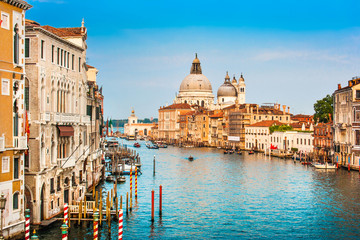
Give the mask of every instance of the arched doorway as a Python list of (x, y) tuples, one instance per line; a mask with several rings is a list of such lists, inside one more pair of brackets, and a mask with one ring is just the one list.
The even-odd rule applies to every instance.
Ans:
[(147, 136), (147, 129), (144, 129), (144, 135)]
[[(33, 200), (32, 195), (30, 191), (26, 185), (25, 187), (25, 209), (29, 209), (30, 211), (30, 213), (33, 213), (33, 206), (32, 202)], [(34, 214), (30, 214), (30, 222), (32, 222), (32, 219), (33, 215)]]
[(64, 203), (69, 203), (69, 189), (70, 181), (68, 177), (66, 177), (64, 181)]
[(45, 193), (45, 185), (44, 183), (41, 189), (40, 200), (40, 220), (42, 220), (40, 221), (45, 220), (45, 195), (44, 197)]

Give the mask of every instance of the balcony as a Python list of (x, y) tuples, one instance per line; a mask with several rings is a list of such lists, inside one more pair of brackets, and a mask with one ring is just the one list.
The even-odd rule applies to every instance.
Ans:
[(6, 151), (5, 150), (5, 137), (3, 136), (4, 137), (0, 137), (0, 152)]
[(52, 117), (53, 115), (52, 120), (57, 123), (80, 123), (80, 115), (71, 113), (54, 113), (53, 112)]
[(46, 113), (41, 113), (41, 121), (49, 122), (51, 118), (50, 117), (50, 113), (48, 112), (44, 112)]
[(57, 159), (58, 167), (63, 168), (63, 169), (71, 167), (75, 167), (75, 158), (73, 157), (68, 158), (68, 157), (66, 158), (61, 158), (61, 159), (59, 158)]
[(13, 138), (14, 144), (14, 148), (17, 150), (26, 150), (27, 148), (27, 136), (17, 136), (19, 137), (15, 137)]
[(90, 124), (90, 116), (84, 115), (85, 116), (81, 116), (81, 122), (85, 124)]

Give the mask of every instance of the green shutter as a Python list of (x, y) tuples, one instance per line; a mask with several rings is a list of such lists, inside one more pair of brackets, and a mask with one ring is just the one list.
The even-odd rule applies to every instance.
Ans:
[(87, 105), (87, 115), (90, 116), (90, 120), (92, 120), (92, 106), (91, 105)]
[(29, 56), (29, 51), (30, 45), (29, 47), (30, 40), (31, 39), (27, 38), (25, 40), (25, 58), (28, 58)]

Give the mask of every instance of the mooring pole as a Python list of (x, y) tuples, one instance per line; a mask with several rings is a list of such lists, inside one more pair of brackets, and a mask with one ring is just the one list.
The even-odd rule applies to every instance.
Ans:
[(159, 188), (159, 214), (161, 217), (162, 213), (162, 185), (160, 185)]
[(26, 209), (25, 212), (25, 240), (30, 240), (30, 209)]
[(155, 176), (155, 156), (154, 154), (153, 165), (153, 176)]
[(154, 190), (152, 190), (151, 195), (151, 205), (152, 203), (151, 208), (151, 221), (154, 222)]

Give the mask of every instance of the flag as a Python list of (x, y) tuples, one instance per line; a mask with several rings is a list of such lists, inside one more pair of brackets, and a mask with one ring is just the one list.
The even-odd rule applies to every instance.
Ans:
[(273, 150), (277, 149), (277, 146), (275, 146), (271, 144), (270, 149)]
[[(28, 115), (27, 111), (25, 109), (25, 132), (27, 135), (27, 143), (29, 143), (30, 130), (29, 126)], [(28, 154), (28, 150), (27, 149), (25, 153), (26, 155)]]

